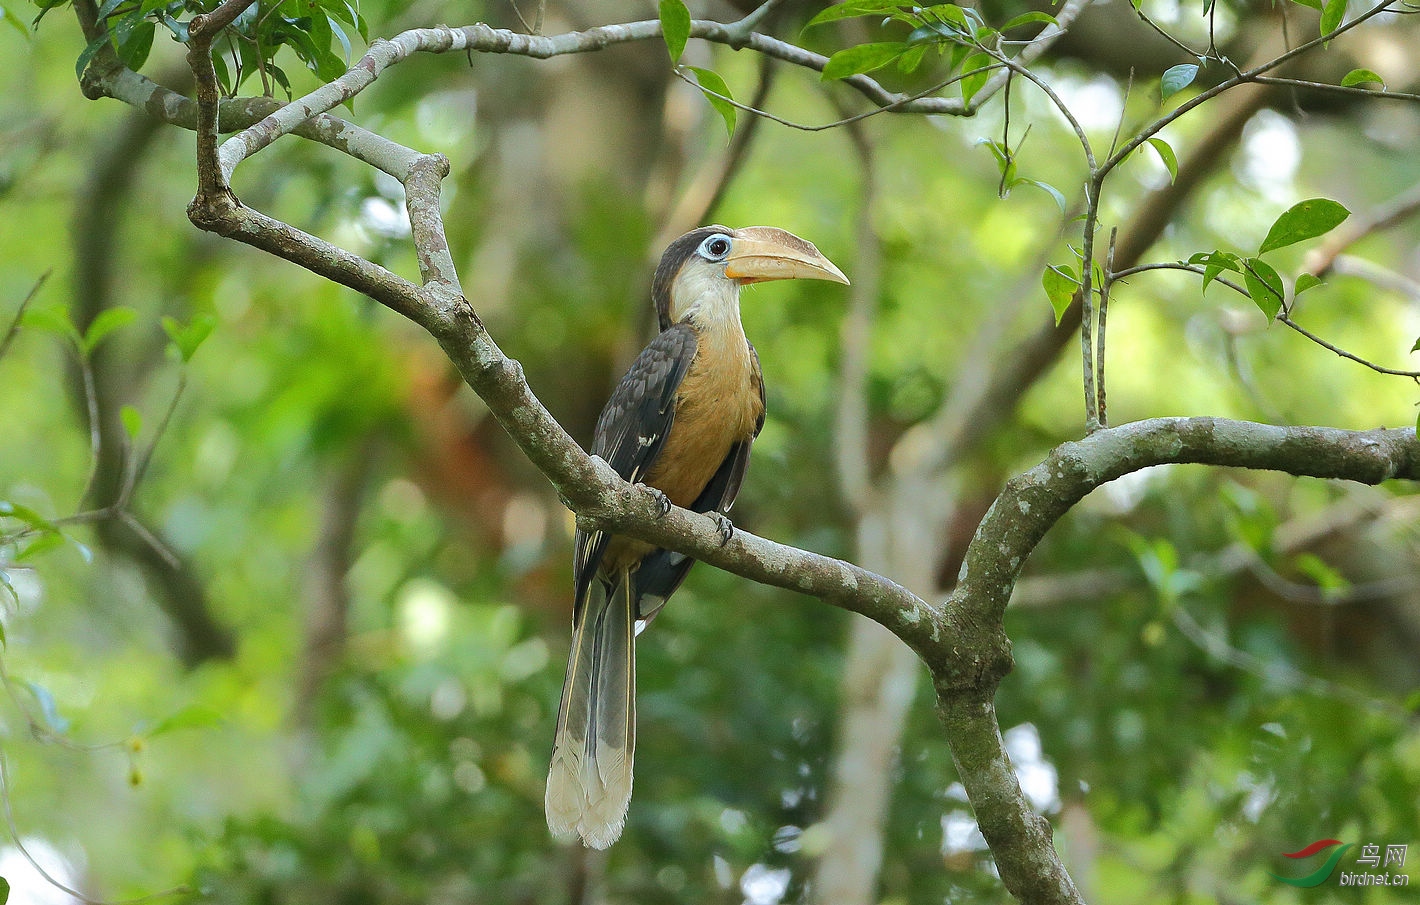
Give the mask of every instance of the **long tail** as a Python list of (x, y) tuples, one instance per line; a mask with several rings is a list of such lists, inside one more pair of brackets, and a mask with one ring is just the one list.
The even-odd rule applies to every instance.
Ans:
[(573, 634), (546, 789), (545, 808), (549, 828), (555, 836), (579, 835), (587, 846), (603, 850), (616, 841), (622, 832), (631, 794), (635, 730), (634, 574), (622, 569), (609, 586), (599, 579), (591, 581)]

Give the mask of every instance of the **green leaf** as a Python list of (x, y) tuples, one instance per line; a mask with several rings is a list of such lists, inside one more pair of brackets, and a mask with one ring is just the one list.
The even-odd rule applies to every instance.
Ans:
[(996, 140), (983, 137), (977, 139), (976, 144), (979, 146), (986, 146), (995, 158), (1003, 176), (1005, 173), (1005, 168), (1011, 159), (1011, 155), (1006, 147)]
[(131, 442), (136, 442), (141, 433), (143, 420), (141, 412), (136, 408), (130, 405), (123, 405), (120, 410), (120, 420), (126, 434)]
[[(9, 573), (3, 569), (0, 569), (0, 589), (4, 590), (9, 598), (12, 605), (17, 606), (21, 603), (17, 592), (13, 585)], [(0, 623), (0, 646), (4, 646), (7, 644), (4, 633), (3, 623)]]
[(673, 65), (679, 62), (688, 40), (691, 24), (691, 15), (682, 0), (659, 0), (659, 16), (663, 36)]
[(1042, 284), (1055, 314), (1055, 321), (1058, 326), (1080, 286), (1080, 283), (1073, 270), (1069, 265), (1050, 265), (1045, 268), (1042, 279)]
[(150, 738), (172, 731), (184, 729), (205, 729), (219, 726), (224, 722), (222, 714), (215, 709), (204, 705), (190, 705), (179, 710), (160, 721), (147, 735)]
[(1161, 138), (1155, 137), (1148, 139), (1148, 144), (1156, 151), (1169, 173), (1171, 182), (1175, 182), (1178, 174), (1178, 165), (1176, 156), (1170, 145)]
[(1052, 185), (1043, 181), (1025, 178), (1018, 181), (1020, 182), (1034, 186), (1049, 194), (1056, 203), (1059, 208), (1062, 215), (1066, 213), (1067, 209), (1067, 203), (1066, 199), (1062, 193)]
[(1347, 7), (1348, 0), (1326, 0), (1320, 20), (1320, 35), (1325, 36), (1335, 31), (1343, 22)]
[(76, 348), (81, 345), (81, 338), (69, 315), (67, 308), (63, 305), (50, 307), (26, 309), (20, 322), (23, 327), (49, 332), (69, 340), (75, 344)]
[(116, 48), (120, 60), (127, 66), (135, 71), (141, 68), (151, 49), (156, 26), (154, 22), (143, 17), (139, 9), (120, 20), (114, 32)]
[(214, 53), (211, 58), (217, 78), (221, 86), (223, 94), (229, 96), (233, 94), (235, 89), (231, 74), (222, 54)]
[(215, 326), (215, 320), (209, 315), (198, 315), (187, 325), (182, 325), (175, 318), (164, 316), (161, 320), (162, 328), (169, 337), (181, 360), (185, 363), (191, 360), (196, 351), (211, 333)]
[(349, 37), (336, 19), (327, 15), (328, 26), (331, 32), (342, 48), (344, 65), (348, 68), (352, 56), (353, 50)]
[(63, 546), (65, 542), (64, 536), (58, 530), (47, 530), (37, 536), (24, 547), (14, 558), (18, 562), (32, 560), (46, 553)]
[(865, 16), (895, 10), (904, 4), (899, 0), (852, 0), (848, 2), (829, 6), (817, 14), (805, 25), (804, 29), (828, 22)]
[(84, 72), (92, 58), (105, 46), (109, 43), (109, 35), (105, 33), (89, 43), (77, 58), (75, 67), (76, 77), (82, 80)]
[(1420, 350), (1420, 338), (1418, 338), (1410, 351), (1413, 353)]
[(954, 26), (940, 22), (932, 21), (915, 28), (909, 34), (906, 40), (908, 44), (926, 46), (948, 42), (959, 44), (965, 40), (965, 34)]
[(1059, 25), (1055, 17), (1041, 11), (1032, 11), (1016, 16), (1008, 21), (999, 28), (1000, 31), (1005, 31), (1031, 23), (1043, 23), (1049, 25)]
[(1011, 150), (1000, 142), (986, 138), (979, 138), (975, 144), (987, 147), (997, 162), (1000, 179), (998, 185), (998, 197), (1003, 199), (1008, 197), (1011, 189), (1023, 181), (1016, 176), (1017, 166)]
[(10, 895), (11, 887), (9, 881), (3, 877), (0, 877), (0, 905), (5, 905), (8, 901)]
[(1205, 294), (1209, 284), (1221, 274), (1223, 270), (1242, 273), (1242, 266), (1238, 257), (1232, 254), (1219, 251), (1204, 253), (1198, 253), (1189, 258), (1188, 263), (1205, 266), (1201, 291)]
[(1315, 275), (1310, 273), (1303, 273), (1297, 277), (1294, 287), (1293, 298), (1316, 286), (1322, 285), (1323, 281)]
[(1352, 87), (1363, 84), (1375, 83), (1380, 85), (1381, 89), (1385, 90), (1386, 86), (1384, 81), (1378, 74), (1371, 70), (1362, 68), (1357, 68), (1349, 72), (1340, 83), (1342, 87)]
[(915, 71), (920, 65), (929, 45), (919, 44), (908, 49), (899, 60), (899, 70), (906, 75)]
[(1341, 593), (1350, 588), (1351, 584), (1346, 577), (1315, 554), (1311, 553), (1301, 553), (1295, 559), (1295, 564), (1300, 572), (1312, 580), (1322, 592), (1324, 598)]
[(1321, 0), (1293, 0), (1298, 4), (1315, 10), (1319, 12), (1322, 11), (1322, 5)]
[(887, 42), (861, 44), (841, 50), (832, 56), (823, 70), (821, 78), (825, 81), (840, 79), (881, 68), (899, 57), (908, 49), (908, 45), (902, 42)]
[[(289, 100), (293, 95), (289, 78), (284, 71), (274, 63), (266, 63), (268, 72), (272, 78), (283, 90)], [(214, 55), (214, 61), (217, 59)]]
[(57, 527), (51, 522), (32, 508), (5, 500), (0, 500), (0, 517), (8, 517), (22, 522), (30, 528), (53, 532), (57, 532)]
[(1259, 258), (1249, 258), (1244, 263), (1244, 281), (1249, 294), (1256, 305), (1271, 319), (1275, 319), (1282, 306), (1284, 298), (1284, 288), (1282, 279), (1275, 269)]
[(1278, 217), (1259, 248), (1258, 255), (1324, 234), (1347, 219), (1350, 212), (1339, 203), (1323, 198), (1317, 198), (1298, 203)]
[(734, 105), (728, 102), (723, 98), (733, 98), (730, 89), (718, 74), (710, 70), (697, 67), (686, 67), (693, 72), (700, 86), (707, 91), (715, 94), (705, 94), (706, 99), (721, 116), (724, 121), (728, 134), (733, 135), (738, 111)]
[(1191, 84), (1197, 76), (1200, 67), (1196, 64), (1180, 64), (1166, 69), (1161, 78), (1161, 102)]
[(137, 313), (134, 309), (122, 306), (118, 306), (101, 311), (90, 324), (82, 340), (82, 346), (85, 352), (90, 352), (113, 332), (132, 323), (137, 317)]
[(989, 67), (996, 61), (990, 56), (983, 53), (974, 53), (965, 60), (962, 65), (962, 70), (965, 74), (960, 82), (963, 101), (967, 103), (984, 87), (990, 76)]

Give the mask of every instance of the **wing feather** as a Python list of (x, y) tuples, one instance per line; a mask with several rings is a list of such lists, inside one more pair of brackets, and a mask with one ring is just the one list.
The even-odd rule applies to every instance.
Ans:
[[(658, 457), (674, 421), (676, 394), (694, 356), (696, 348), (695, 333), (689, 324), (681, 323), (664, 330), (642, 351), (620, 382), (599, 417), (590, 452), (602, 458), (625, 480), (635, 482), (647, 473)], [(577, 531), (574, 565), (575, 600), (585, 600), (584, 592), (596, 574), (608, 541), (604, 532)], [(574, 624), (581, 618), (578, 610), (574, 615)]]

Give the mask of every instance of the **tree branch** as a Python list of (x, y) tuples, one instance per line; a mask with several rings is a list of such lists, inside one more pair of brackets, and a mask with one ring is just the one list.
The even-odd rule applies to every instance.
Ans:
[(1214, 418), (1165, 418), (1142, 421), (1101, 431), (1082, 440), (1061, 444), (1041, 464), (1009, 480), (978, 530), (964, 562), (958, 587), (947, 602), (948, 624), (956, 612), (969, 623), (998, 621), (1027, 555), (1055, 522), (1092, 490), (1133, 471), (1154, 465), (1187, 463), (1279, 471), (1298, 476), (1339, 479), (1374, 485), (1392, 479), (1420, 480), (1420, 453), (1413, 428), (1383, 429), (1362, 432), (1323, 427), (1286, 427)]

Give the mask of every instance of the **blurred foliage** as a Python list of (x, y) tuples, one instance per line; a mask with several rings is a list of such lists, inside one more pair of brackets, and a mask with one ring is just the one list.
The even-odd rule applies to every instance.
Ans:
[[(0, 533), (80, 512), (93, 458), (77, 365), (87, 331), (135, 450), (153, 438), (180, 379), (186, 386), (131, 507), (207, 589), (212, 614), (238, 637), (236, 655), (182, 668), (149, 572), (72, 524), (67, 542), (21, 560), (32, 535), (4, 546), (4, 667), (15, 696), (3, 711), (7, 788), (21, 836), (49, 843), (71, 883), (111, 900), (190, 882), (193, 900), (231, 902), (577, 901), (696, 902), (801, 901), (808, 893), (836, 730), (846, 615), (701, 567), (639, 645), (640, 725), (637, 789), (626, 837), (604, 856), (550, 843), (541, 796), (567, 633), (571, 519), (422, 334), (364, 298), (188, 225), (191, 138), (163, 129), (106, 178), (127, 181), (120, 205), (99, 218), (116, 241), (110, 317), (70, 337), (58, 314), (91, 304), (74, 246), (99, 163), (135, 114), (78, 93), (72, 64), (87, 45), (67, 10), (54, 10), (37, 30), (1, 28), (0, 98), (0, 327), (45, 270), (54, 269), (0, 363)], [(1004, 729), (1032, 725), (1056, 780), (1056, 839), (1092, 902), (1313, 901), (1267, 876), (1313, 838), (1420, 845), (1420, 739), (1413, 714), (1420, 671), (1420, 535), (1408, 486), (1362, 489), (1268, 475), (1170, 467), (1130, 477), (1094, 495), (1054, 531), (1027, 566), (1027, 578), (1092, 572), (1124, 578), (1092, 598), (1016, 607), (1007, 616), (1018, 664), (997, 701)], [(513, 58), (410, 60), (357, 100), (358, 119), (399, 141), (451, 157), (447, 218), (469, 298), (554, 414), (584, 441), (612, 384), (646, 337), (648, 284), (667, 207), (725, 148), (721, 119), (668, 73), (665, 46), (648, 42), (549, 65)], [(781, 225), (809, 238), (853, 275), (858, 217), (869, 217), (885, 254), (868, 380), (876, 470), (895, 439), (950, 399), (980, 325), (1000, 317), (1005, 338), (1021, 338), (1053, 317), (1038, 276), (1047, 262), (1070, 260), (1060, 210), (1047, 192), (1001, 193), (999, 103), (964, 121), (881, 116), (867, 123), (879, 181), (866, 212), (854, 152), (842, 131), (813, 134), (762, 125), (714, 220)], [(1117, 286), (1109, 316), (1112, 420), (1199, 414), (1364, 428), (1413, 423), (1414, 386), (1358, 368), (1268, 322), (1252, 303), (1189, 275), (1157, 273)], [(1355, 105), (1308, 116), (1289, 106), (1261, 112), (1149, 256), (1158, 262), (1262, 245), (1277, 218), (1300, 200), (1324, 196), (1364, 212), (1420, 181), (1416, 109)], [(763, 536), (851, 558), (855, 531), (831, 477), (842, 293), (813, 283), (748, 290), (742, 317), (765, 365), (770, 413), (735, 519)], [(896, 770), (881, 890), (885, 903), (1000, 901), (985, 851), (952, 835), (966, 809), (927, 689), (920, 687)], [(237, 174), (243, 199), (407, 275), (415, 274), (397, 186), (323, 149), (285, 141)], [(371, 37), (450, 18), (519, 28), (507, 4), (290, 4), (243, 22), (228, 86), (302, 89), (345, 65), (341, 40), (312, 50), (260, 31), (316, 14)], [(1079, 364), (1068, 354), (962, 470), (956, 493), (989, 500), (1000, 480), (1080, 431)], [(1374, 360), (1403, 364), (1417, 330), (1413, 299), (1353, 276), (1308, 291), (1300, 318), (1331, 341)], [(1132, 92), (1109, 54), (1077, 44), (1043, 70), (1100, 146), (1119, 122), (1155, 115), (1159, 97)], [(1018, 174), (1056, 186), (1073, 207), (1084, 172), (1068, 128), (1037, 93), (1012, 93)], [(320, 557), (339, 495), (355, 497), (343, 644), (328, 672), (317, 671), (305, 637), (322, 595)], [(182, 50), (169, 24), (203, 5), (104, 4), (116, 30), (139, 14), (158, 20), (143, 71), (176, 79)], [(1104, 200), (1104, 222), (1120, 223), (1171, 169), (1151, 150), (1124, 164)], [(768, 105), (806, 123), (838, 118), (816, 77), (781, 72)], [(1353, 251), (1415, 281), (1420, 230), (1413, 221), (1368, 238)], [(752, 96), (758, 67), (747, 56), (690, 42), (683, 60), (717, 72), (737, 98)], [(1339, 592), (1399, 576), (1410, 584), (1371, 599), (1301, 604), (1276, 593), (1276, 579)], [(549, 5), (547, 30), (652, 15), (650, 5)], [(1296, 524), (1372, 512), (1297, 552), (1278, 543)], [(1203, 114), (1170, 125), (1167, 146), (1185, 160), (1209, 124)], [(1196, 40), (1207, 26), (1146, 0), (1142, 7)], [(182, 364), (163, 350), (205, 323), (214, 329)], [(1294, 274), (1313, 244), (1268, 250), (1271, 267)], [(841, 23), (803, 33), (826, 53), (866, 39), (831, 43)], [(1225, 37), (1252, 13), (1241, 5), (1217, 5)], [(39, 901), (41, 881), (12, 876), (14, 901)], [(1221, 568), (1226, 551), (1251, 551), (1247, 570)], [(1002, 3), (985, 16), (1002, 23), (1028, 9)], [(1374, 888), (1344, 901), (1391, 902)]]

